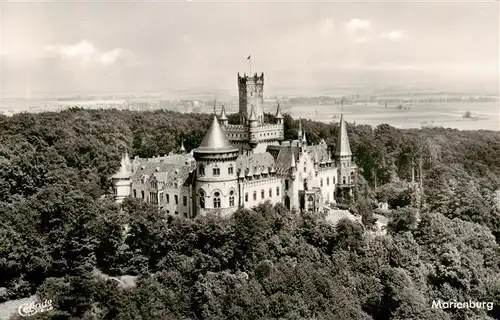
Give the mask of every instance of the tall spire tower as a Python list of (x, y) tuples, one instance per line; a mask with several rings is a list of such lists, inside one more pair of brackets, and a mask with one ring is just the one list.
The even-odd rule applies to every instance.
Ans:
[(250, 115), (251, 111), (251, 106), (253, 106), (255, 111), (255, 115), (257, 118), (259, 125), (264, 123), (264, 117), (262, 108), (264, 103), (263, 91), (264, 83), (264, 74), (258, 75), (257, 73), (247, 76), (245, 73), (242, 77), (238, 72), (239, 103), (240, 124), (248, 124), (248, 119)]

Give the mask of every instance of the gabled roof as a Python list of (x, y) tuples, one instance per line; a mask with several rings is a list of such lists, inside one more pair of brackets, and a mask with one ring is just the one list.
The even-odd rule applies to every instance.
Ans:
[(214, 115), (213, 121), (208, 131), (199, 147), (195, 149), (195, 153), (207, 153), (230, 152), (238, 152), (237, 148), (231, 145), (226, 135), (222, 129), (218, 121), (216, 116)]
[(341, 114), (339, 131), (337, 142), (335, 155), (338, 156), (352, 156), (347, 133), (346, 126), (343, 116), (343, 114)]

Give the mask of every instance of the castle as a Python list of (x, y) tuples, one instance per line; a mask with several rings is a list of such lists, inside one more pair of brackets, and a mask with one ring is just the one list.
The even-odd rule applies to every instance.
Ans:
[(225, 216), (230, 215), (240, 208), (250, 208), (269, 200), (272, 204), (283, 203), (287, 208), (302, 211), (321, 212), (327, 203), (335, 203), (335, 199), (341, 194), (347, 192), (351, 194), (357, 167), (353, 160), (343, 116), (341, 115), (337, 146), (333, 156), (324, 140), (317, 145), (309, 145), (300, 123), (297, 140), (284, 142), (284, 119), (278, 103), (274, 123), (265, 123), (263, 109), (263, 98), (264, 75), (242, 76), (238, 75), (239, 99), (239, 125), (230, 125), (223, 105), (219, 118), (215, 114), (212, 123), (200, 146), (189, 153), (181, 146), (180, 153), (146, 159), (136, 157), (130, 161), (128, 155), (123, 155), (119, 171), (112, 177), (115, 201), (119, 203), (129, 196), (153, 203), (170, 214), (191, 218), (199, 215), (214, 214)]

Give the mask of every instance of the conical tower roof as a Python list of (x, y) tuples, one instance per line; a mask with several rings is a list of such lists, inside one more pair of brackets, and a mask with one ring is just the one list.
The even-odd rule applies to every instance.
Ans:
[(251, 112), (248, 120), (251, 121), (257, 121), (257, 116), (256, 118), (255, 111), (253, 106), (252, 104), (251, 111)]
[(229, 141), (221, 127), (215, 114), (211, 125), (201, 144), (195, 151), (195, 153), (209, 153), (232, 152), (236, 152), (238, 151), (235, 147), (231, 145)]
[(341, 114), (340, 120), (340, 124), (338, 138), (337, 142), (335, 155), (338, 156), (352, 156), (347, 133), (346, 126), (343, 116), (343, 114)]
[(180, 152), (185, 152), (186, 150), (183, 143), (183, 140), (181, 141)]
[(130, 178), (132, 174), (129, 169), (129, 165), (130, 161), (128, 158), (128, 154), (126, 152), (126, 154), (122, 156), (120, 169), (119, 170), (116, 174), (112, 176), (112, 178), (117, 179), (125, 179)]
[(277, 110), (275, 118), (278, 119), (283, 119), (283, 116), (281, 112), (280, 104), (278, 102), (277, 106)]
[(228, 120), (225, 110), (224, 104), (223, 106), (222, 104), (221, 114), (219, 118), (219, 120)]

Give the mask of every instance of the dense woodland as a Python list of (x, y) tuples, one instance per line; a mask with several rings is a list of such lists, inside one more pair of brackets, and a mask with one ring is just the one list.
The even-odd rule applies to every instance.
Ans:
[[(344, 205), (363, 217), (363, 224), (344, 220), (335, 226), (328, 224), (322, 216), (290, 212), (281, 206), (262, 205), (254, 210), (240, 210), (232, 218), (202, 217), (191, 221), (168, 216), (148, 204), (128, 198), (121, 211), (108, 195), (110, 184), (109, 176), (117, 170), (122, 152), (149, 157), (176, 151), (182, 139), (188, 151), (200, 143), (210, 123), (211, 115), (178, 113), (166, 111), (146, 112), (72, 109), (58, 113), (22, 114), (0, 118), (0, 302), (33, 295), (54, 301), (54, 311), (35, 315), (33, 319), (375, 319), (500, 319), (500, 201), (496, 190), (500, 189), (500, 133), (485, 131), (462, 131), (438, 128), (400, 130), (387, 125), (375, 127), (349, 124), (348, 131), (352, 150), (361, 169), (354, 199)], [(303, 121), (308, 141), (314, 143), (322, 139), (335, 148), (338, 125)], [(460, 309), (439, 310), (430, 308), (433, 299), (465, 301), (489, 301), (494, 303), (494, 310)], [(387, 235), (371, 233), (376, 202), (389, 202)], [(96, 268), (110, 275), (138, 275), (137, 287), (124, 289), (114, 281), (97, 280), (92, 273)], [(298, 122), (285, 115), (285, 138), (295, 138)], [(411, 183), (413, 167), (417, 183), (422, 176), (423, 189), (416, 189)], [(126, 237), (122, 227), (127, 224), (130, 228)]]

